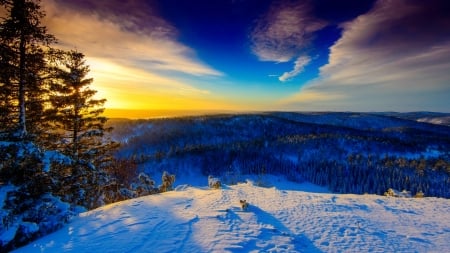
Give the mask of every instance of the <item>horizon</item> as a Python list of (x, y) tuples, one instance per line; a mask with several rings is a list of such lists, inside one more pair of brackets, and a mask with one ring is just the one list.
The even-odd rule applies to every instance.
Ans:
[(273, 110), (183, 110), (181, 109), (177, 110), (159, 109), (161, 110), (153, 109), (130, 109), (110, 108), (106, 108), (104, 114), (104, 115), (110, 119), (129, 119), (133, 120), (144, 119), (169, 118), (184, 117), (209, 116), (228, 114), (232, 115), (237, 114), (254, 114), (278, 112), (307, 113), (361, 113), (366, 114), (389, 113), (399, 113), (403, 114), (414, 113), (450, 114), (446, 112), (430, 111), (402, 111), (404, 112), (396, 111), (331, 111), (333, 110), (325, 111), (315, 111)]
[(151, 1), (106, 1), (80, 0), (72, 1), (49, 0), (40, 2), (45, 13), (44, 23), (60, 42), (54, 46), (65, 50), (76, 49), (85, 54), (99, 97), (107, 99), (106, 108), (121, 108), (131, 110), (161, 110), (262, 111), (272, 110), (289, 111), (429, 111), (450, 112), (450, 74), (450, 18), (447, 13), (450, 5), (444, 0), (421, 1), (417, 0), (386, 1), (382, 0), (347, 0), (337, 3), (330, 0), (312, 1), (308, 0), (188, 1), (163, 0)]

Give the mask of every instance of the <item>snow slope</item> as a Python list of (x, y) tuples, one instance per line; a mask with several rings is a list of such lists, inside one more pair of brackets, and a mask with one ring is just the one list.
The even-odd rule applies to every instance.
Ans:
[[(211, 190), (200, 187), (178, 187), (177, 191), (143, 197), (109, 205), (82, 214), (60, 230), (17, 250), (17, 252), (450, 252), (450, 200), (435, 198), (412, 199), (387, 197), (371, 195), (342, 195), (291, 190), (291, 185), (280, 183), (278, 187), (264, 188), (255, 186), (250, 182), (225, 187), (219, 190)], [(241, 211), (239, 199), (246, 199), (250, 204), (248, 211)]]

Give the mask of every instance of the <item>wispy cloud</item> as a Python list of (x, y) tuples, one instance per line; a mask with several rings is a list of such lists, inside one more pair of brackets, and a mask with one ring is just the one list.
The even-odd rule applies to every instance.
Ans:
[(294, 67), (292, 71), (286, 72), (282, 74), (279, 78), (279, 80), (283, 82), (287, 81), (301, 73), (304, 70), (305, 66), (309, 64), (311, 60), (312, 59), (308, 56), (302, 56), (298, 57), (294, 64)]
[[(222, 76), (221, 72), (207, 65), (197, 57), (195, 51), (177, 40), (177, 30), (160, 17), (147, 1), (93, 0), (65, 1), (58, 0), (46, 0), (41, 3), (43, 8), (47, 15), (44, 22), (50, 33), (54, 34), (59, 40), (58, 47), (65, 49), (77, 49), (85, 54), (91, 69), (90, 76), (94, 77), (94, 88), (99, 91), (99, 96), (108, 98), (106, 106), (110, 108), (158, 109), (183, 108), (189, 109), (214, 108), (214, 95), (204, 88), (198, 88), (192, 80), (199, 78), (216, 78)], [(215, 103), (226, 107), (223, 101)]]
[[(69, 48), (76, 48), (83, 52), (90, 57), (108, 58), (122, 64), (125, 64), (139, 68), (145, 64), (148, 69), (180, 72), (192, 75), (213, 75), (217, 76), (222, 74), (199, 60), (192, 49), (178, 42), (175, 37), (175, 29), (153, 14), (148, 6), (139, 6), (143, 2), (137, 1), (116, 3), (115, 9), (107, 7), (112, 4), (107, 4), (102, 8), (97, 9), (98, 1), (81, 1), (86, 9), (74, 8), (68, 3), (50, 0), (42, 3), (47, 14), (46, 23), (51, 33), (55, 34), (60, 41), (61, 46)], [(129, 5), (133, 3), (137, 6), (126, 6), (128, 11), (138, 10), (132, 16), (123, 12), (113, 11), (125, 4)], [(143, 26), (143, 21), (151, 25)], [(145, 9), (148, 13), (142, 13)], [(93, 10), (102, 10), (98, 12)]]
[[(336, 110), (397, 110), (401, 111), (416, 110), (427, 110), (450, 111), (448, 100), (450, 96), (450, 76), (448, 72), (450, 65), (450, 18), (445, 10), (446, 1), (432, 0), (433, 4), (417, 0), (379, 0), (371, 11), (342, 26), (343, 30), (342, 36), (330, 49), (329, 63), (320, 69), (320, 77), (307, 85), (297, 94), (285, 100), (284, 104), (293, 108), (321, 109), (326, 108)], [(305, 100), (303, 94), (314, 94), (317, 100)]]
[(102, 97), (107, 97), (109, 102), (109, 106), (115, 108), (141, 108), (157, 102), (161, 103), (162, 98), (166, 97), (201, 97), (210, 93), (206, 90), (197, 89), (181, 82), (137, 68), (128, 67), (123, 65), (114, 63), (108, 59), (91, 57), (87, 61), (91, 68), (90, 75), (95, 77), (94, 87), (97, 87)]
[(303, 68), (310, 60), (308, 56), (300, 56), (305, 54), (311, 42), (313, 33), (323, 28), (326, 24), (312, 15), (310, 4), (306, 1), (281, 1), (273, 4), (267, 14), (258, 20), (251, 34), (251, 48), (253, 52), (261, 61), (283, 62), (288, 62), (296, 58), (295, 66), (293, 70), (285, 73), (279, 77), (279, 81), (284, 81), (299, 74)]

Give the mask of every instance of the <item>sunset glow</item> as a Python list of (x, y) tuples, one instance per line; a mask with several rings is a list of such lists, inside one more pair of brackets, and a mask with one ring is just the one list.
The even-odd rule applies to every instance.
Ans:
[[(445, 0), (421, 1), (356, 0), (334, 1), (330, 0), (318, 1), (249, 0), (245, 1), (158, 1), (80, 0), (74, 1), (46, 0), (41, 3), (46, 14), (45, 23), (49, 31), (59, 39), (58, 47), (65, 49), (77, 49), (85, 54), (91, 69), (90, 75), (94, 78), (93, 86), (101, 97), (107, 98), (107, 112), (131, 110), (230, 111), (268, 111), (275, 110), (308, 111), (320, 110), (331, 111), (433, 111), (450, 112), (450, 80), (450, 34), (448, 4)], [(130, 117), (130, 113), (109, 115)]]

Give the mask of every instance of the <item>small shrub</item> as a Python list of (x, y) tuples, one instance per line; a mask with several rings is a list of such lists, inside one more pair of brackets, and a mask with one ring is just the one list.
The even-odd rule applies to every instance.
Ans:
[(393, 189), (391, 188), (389, 188), (384, 194), (384, 196), (393, 197), (395, 196), (395, 193)]
[(424, 194), (421, 190), (417, 192), (414, 197), (417, 198), (423, 198), (424, 196)]
[[(138, 176), (138, 178), (139, 182), (137, 183), (132, 184), (131, 187), (132, 191), (134, 191), (136, 196), (144, 196), (152, 194), (158, 191), (155, 187), (155, 182), (146, 174), (142, 172)], [(125, 195), (122, 196), (132, 196), (134, 195), (129, 192), (128, 192), (123, 189), (121, 189), (121, 193)]]
[(168, 172), (164, 171), (162, 177), (162, 184), (159, 188), (160, 192), (164, 192), (173, 190), (173, 184), (175, 180), (175, 175), (170, 175)]
[(210, 175), (208, 178), (208, 186), (212, 189), (217, 189), (221, 188), (221, 183), (220, 179), (217, 178)]

